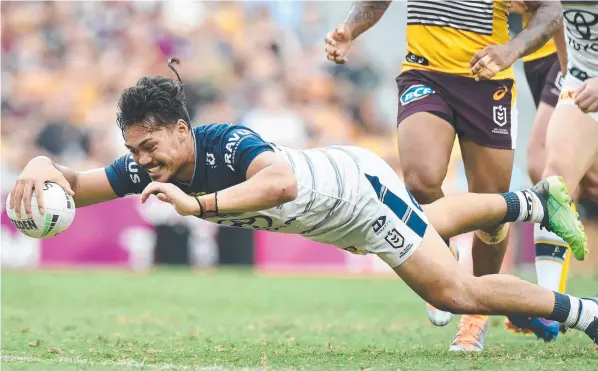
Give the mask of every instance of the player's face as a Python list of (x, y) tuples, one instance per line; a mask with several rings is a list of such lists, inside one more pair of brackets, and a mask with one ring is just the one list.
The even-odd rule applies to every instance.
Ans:
[(159, 182), (167, 182), (177, 175), (181, 170), (189, 161), (189, 152), (185, 144), (191, 132), (183, 121), (180, 121), (167, 127), (157, 127), (151, 130), (140, 125), (133, 125), (125, 130), (125, 134), (126, 146), (131, 153), (135, 162), (144, 168), (153, 180)]

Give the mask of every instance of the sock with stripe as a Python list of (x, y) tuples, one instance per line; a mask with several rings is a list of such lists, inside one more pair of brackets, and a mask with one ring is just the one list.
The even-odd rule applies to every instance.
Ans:
[(550, 232), (536, 224), (534, 230), (534, 240), (536, 256), (535, 266), (536, 266), (537, 281), (538, 285), (556, 292), (565, 293), (568, 271), (568, 265), (570, 257), (570, 253), (567, 245), (564, 240), (552, 232)]
[(574, 328), (585, 332), (592, 336), (590, 333), (596, 330), (588, 327), (597, 325), (595, 319), (598, 318), (598, 304), (592, 300), (579, 298), (554, 292), (555, 298), (555, 302), (552, 315), (547, 318), (563, 323), (567, 328)]
[(510, 192), (501, 194), (505, 200), (507, 205), (507, 210), (506, 214), (501, 222), (501, 224), (508, 222), (528, 222), (541, 223), (544, 218), (544, 208), (541, 201), (535, 192), (528, 190), (522, 190), (524, 191)]

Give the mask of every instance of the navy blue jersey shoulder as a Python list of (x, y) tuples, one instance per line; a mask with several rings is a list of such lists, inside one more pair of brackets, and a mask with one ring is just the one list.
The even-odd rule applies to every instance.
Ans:
[[(194, 177), (190, 182), (185, 182), (174, 180), (172, 182), (187, 193), (195, 195), (215, 192), (235, 185), (245, 180), (247, 170), (252, 161), (260, 154), (266, 151), (273, 151), (272, 145), (263, 140), (257, 133), (241, 125), (227, 124), (210, 124), (193, 128), (193, 133), (196, 152)], [(139, 194), (152, 180), (145, 170), (133, 161), (131, 155), (125, 155), (105, 168), (108, 179), (116, 195), (122, 197), (128, 194)]]

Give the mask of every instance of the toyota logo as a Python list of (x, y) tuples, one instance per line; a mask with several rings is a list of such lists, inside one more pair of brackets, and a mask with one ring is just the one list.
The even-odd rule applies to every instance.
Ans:
[(564, 16), (567, 22), (567, 28), (576, 38), (580, 38), (584, 40), (590, 41), (594, 41), (598, 40), (598, 29), (596, 30), (597, 34), (594, 36), (592, 36), (592, 27), (598, 24), (598, 15), (584, 10), (568, 10), (564, 12)]

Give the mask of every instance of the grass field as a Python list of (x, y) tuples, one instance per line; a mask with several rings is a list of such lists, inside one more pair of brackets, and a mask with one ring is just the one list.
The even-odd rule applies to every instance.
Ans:
[[(504, 330), (501, 317), (493, 318), (487, 338), (487, 350), (481, 354), (452, 354), (445, 351), (456, 331), (458, 320), (443, 328), (437, 328), (428, 323), (423, 304), (401, 281), (392, 279), (270, 278), (256, 276), (251, 271), (231, 270), (200, 274), (176, 270), (160, 270), (148, 275), (137, 275), (122, 273), (98, 273), (62, 274), (2, 272), (2, 370), (164, 370), (168, 369), (197, 370), (261, 369), (366, 370), (598, 370), (598, 350), (584, 334), (572, 330), (552, 344), (545, 344), (530, 337), (512, 335)], [(570, 293), (598, 294), (598, 278), (570, 280)]]

